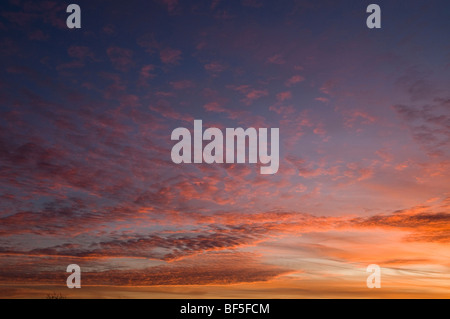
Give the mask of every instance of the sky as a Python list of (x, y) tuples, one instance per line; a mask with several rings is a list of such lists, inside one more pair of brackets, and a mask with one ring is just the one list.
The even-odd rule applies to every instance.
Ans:
[[(69, 29), (66, 24), (68, 1), (4, 0), (0, 6), (0, 298), (43, 298), (55, 292), (71, 298), (444, 298), (450, 296), (450, 152), (450, 3), (445, 0), (416, 1), (296, 0), (276, 1), (248, 0), (183, 1), (179, 0), (126, 1), (76, 0), (81, 9), (81, 28)], [(276, 174), (260, 175), (260, 163), (174, 164), (171, 158), (171, 131), (183, 126), (192, 132), (195, 120), (203, 120), (203, 128), (279, 128), (280, 167)], [(373, 2), (381, 7), (381, 29), (368, 29), (366, 7)], [(81, 289), (66, 288), (67, 268), (71, 263), (81, 266)], [(381, 288), (368, 289), (366, 268), (373, 263), (381, 267)]]

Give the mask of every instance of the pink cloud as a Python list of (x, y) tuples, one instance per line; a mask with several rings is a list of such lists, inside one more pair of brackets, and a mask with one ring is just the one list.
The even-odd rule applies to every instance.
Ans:
[(20, 26), (20, 27), (24, 27), (28, 25), (34, 21), (39, 15), (34, 13), (24, 12), (4, 12), (3, 11), (2, 16), (11, 22), (16, 24)]
[(136, 107), (140, 105), (140, 100), (138, 96), (130, 94), (126, 95), (124, 95), (119, 98), (121, 106), (130, 107)]
[(109, 24), (107, 25), (105, 25), (102, 29), (103, 32), (109, 35), (114, 34), (115, 32), (115, 27), (113, 25)]
[(263, 4), (261, 0), (242, 0), (242, 5), (248, 7), (256, 8), (260, 8), (263, 7)]
[(128, 49), (117, 47), (111, 47), (107, 49), (107, 53), (111, 61), (111, 62), (115, 68), (121, 71), (127, 71), (131, 67), (135, 64), (134, 63), (132, 59), (133, 53), (134, 52)]
[(272, 106), (270, 106), (269, 110), (276, 112), (276, 113), (281, 115), (288, 116), (293, 114), (296, 112), (293, 106), (292, 105), (286, 106), (280, 105), (282, 106), (274, 105)]
[(280, 101), (284, 101), (292, 98), (292, 93), (289, 91), (285, 91), (287, 92), (281, 92), (277, 94), (277, 99)]
[(325, 103), (328, 103), (329, 101), (329, 99), (324, 97), (317, 97), (319, 98), (315, 98), (315, 100)]
[(273, 64), (279, 64), (277, 65), (285, 64), (286, 61), (284, 60), (282, 55), (280, 54), (275, 54), (267, 59), (267, 62)]
[(30, 32), (29, 37), (31, 40), (44, 41), (48, 39), (49, 37), (49, 35), (44, 33), (42, 30), (37, 30)]
[(146, 79), (149, 78), (155, 77), (155, 74), (152, 74), (151, 71), (152, 71), (156, 68), (155, 67), (154, 65), (146, 65), (142, 67), (140, 73), (141, 76)]
[(210, 10), (214, 10), (219, 4), (221, 0), (212, 0), (210, 8), (212, 9)]
[(70, 62), (57, 65), (56, 68), (57, 70), (72, 69), (81, 68), (85, 66), (84, 62), (77, 60), (75, 60)]
[(142, 36), (137, 39), (137, 44), (142, 47), (145, 48), (146, 52), (150, 53), (154, 53), (156, 50), (160, 50), (161, 49), (161, 45), (155, 38), (154, 34), (153, 33), (149, 33)]
[(175, 95), (175, 93), (174, 92), (158, 91), (154, 93), (156, 94), (155, 95), (159, 97), (170, 97)]
[(163, 63), (168, 64), (178, 64), (181, 57), (182, 52), (179, 50), (168, 48), (166, 48), (160, 51), (160, 58)]
[(169, 13), (173, 13), (176, 12), (177, 7), (178, 9), (179, 1), (177, 0), (160, 0), (163, 4), (167, 6), (167, 9)]
[(70, 57), (77, 58), (81, 60), (85, 59), (87, 57), (91, 57), (89, 58), (94, 59), (94, 55), (92, 51), (88, 47), (84, 46), (70, 46), (68, 49), (68, 53)]
[(324, 126), (322, 123), (318, 125), (317, 126), (313, 131), (315, 134), (323, 136), (324, 135), (327, 133), (325, 129), (324, 130)]
[(174, 89), (179, 90), (190, 88), (194, 87), (195, 85), (192, 81), (188, 80), (182, 80), (180, 81), (176, 81), (170, 82), (170, 84)]
[(224, 71), (226, 68), (225, 66), (218, 62), (212, 62), (210, 63), (205, 65), (204, 67), (207, 71), (215, 73), (219, 73)]
[(155, 67), (154, 65), (146, 65), (142, 67), (139, 74), (140, 74), (140, 76), (138, 82), (138, 86), (148, 86), (147, 80), (153, 78), (157, 75), (151, 72), (154, 71)]
[(204, 105), (204, 109), (210, 112), (225, 112), (225, 109), (222, 108), (218, 102), (211, 102)]
[(245, 95), (245, 97), (241, 100), (244, 104), (249, 105), (250, 105), (256, 100), (268, 95), (269, 94), (267, 90), (263, 89), (255, 89), (248, 85), (244, 85), (236, 86), (232, 85), (228, 87), (230, 88), (241, 93)]
[(151, 104), (150, 109), (158, 113), (164, 117), (172, 119), (185, 121), (190, 123), (194, 121), (193, 117), (189, 115), (179, 113), (179, 112), (175, 111), (168, 101), (164, 100), (158, 100), (156, 104), (157, 105), (152, 105)]
[(250, 86), (248, 85), (241, 85), (237, 86), (231, 85), (228, 87), (230, 88), (244, 94), (245, 93), (250, 89)]
[(352, 128), (359, 119), (361, 124), (371, 124), (375, 122), (377, 118), (373, 116), (364, 111), (359, 110), (355, 110), (353, 111), (345, 112), (346, 117), (344, 125), (348, 128)]
[(290, 87), (305, 80), (305, 78), (303, 76), (299, 75), (295, 75), (290, 78), (285, 82), (286, 86)]
[(250, 105), (251, 104), (256, 100), (268, 95), (268, 91), (266, 90), (259, 90), (253, 89), (247, 93), (245, 98), (242, 100), (246, 105)]
[(334, 89), (335, 89), (337, 85), (337, 81), (333, 80), (328, 80), (328, 81), (324, 83), (322, 87), (320, 89), (321, 92), (325, 94), (330, 95)]
[(373, 169), (369, 167), (363, 167), (356, 163), (349, 163), (348, 165), (347, 163), (347, 168), (343, 173), (344, 175), (352, 180), (357, 181), (362, 181), (368, 179), (373, 176)]

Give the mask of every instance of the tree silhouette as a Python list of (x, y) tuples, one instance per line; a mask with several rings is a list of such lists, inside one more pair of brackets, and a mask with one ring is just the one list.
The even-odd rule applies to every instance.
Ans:
[(64, 295), (60, 293), (52, 292), (54, 293), (48, 294), (47, 295), (46, 299), (66, 299), (68, 298)]

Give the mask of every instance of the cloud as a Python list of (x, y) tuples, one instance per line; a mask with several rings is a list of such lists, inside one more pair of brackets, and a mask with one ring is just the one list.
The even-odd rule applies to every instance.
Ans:
[(226, 67), (222, 64), (220, 62), (214, 61), (210, 63), (204, 65), (205, 70), (206, 70), (209, 72), (216, 73), (220, 73), (226, 70)]
[(25, 27), (31, 24), (38, 16), (38, 15), (34, 13), (24, 12), (4, 12), (3, 11), (2, 16), (11, 22), (21, 27)]
[(170, 85), (176, 90), (180, 90), (184, 89), (191, 88), (195, 87), (195, 85), (192, 81), (188, 80), (183, 80), (179, 81), (174, 81), (170, 82)]
[(429, 155), (436, 156), (443, 156), (448, 155), (448, 151), (450, 144), (450, 99), (436, 98), (433, 104), (429, 105), (424, 105), (419, 107), (402, 105), (395, 105), (393, 108), (408, 126), (415, 141), (425, 149)]
[(374, 123), (377, 119), (377, 118), (364, 111), (360, 110), (355, 110), (351, 111), (345, 111), (345, 120), (344, 124), (346, 128), (351, 128), (359, 121), (360, 123), (365, 125)]
[(303, 76), (299, 75), (295, 75), (291, 77), (285, 82), (285, 84), (287, 87), (291, 87), (298, 83), (299, 83), (305, 80), (305, 78)]
[(141, 67), (139, 80), (138, 83), (139, 86), (148, 86), (147, 80), (150, 79), (155, 78), (156, 76), (156, 74), (151, 72), (155, 71), (155, 66), (150, 64), (151, 65), (145, 65)]
[(242, 5), (248, 7), (256, 8), (260, 8), (264, 6), (263, 2), (260, 0), (242, 0)]
[(245, 96), (245, 97), (241, 100), (244, 104), (249, 105), (253, 104), (253, 102), (265, 96), (269, 95), (269, 94), (268, 90), (264, 89), (255, 89), (248, 85), (240, 85), (238, 86), (232, 85), (228, 87), (239, 92)]
[(42, 30), (36, 30), (29, 33), (29, 38), (32, 40), (40, 41), (44, 41), (49, 39), (49, 35), (44, 33)]
[(281, 92), (277, 94), (277, 98), (279, 101), (283, 101), (288, 100), (292, 98), (292, 93), (289, 91), (285, 91), (287, 92)]
[[(309, 162), (305, 159), (296, 157), (297, 156), (289, 155), (286, 158), (287, 161), (295, 167), (298, 171), (298, 175), (307, 178), (311, 178), (324, 175), (333, 176), (339, 173), (338, 167), (332, 167), (326, 168), (324, 162), (315, 163), (313, 162)], [(322, 133), (320, 130), (315, 133), (317, 134)]]
[[(125, 231), (102, 234), (110, 240), (95, 239), (87, 241), (80, 236), (54, 246), (33, 248), (28, 250), (3, 243), (0, 252), (0, 259), (16, 260), (14, 267), (4, 264), (0, 272), (0, 279), (5, 283), (25, 283), (29, 282), (54, 283), (64, 277), (66, 270), (55, 271), (61, 263), (61, 258), (74, 260), (88, 269), (83, 271), (83, 281), (85, 285), (110, 285), (127, 286), (231, 284), (236, 283), (266, 281), (294, 271), (284, 267), (264, 264), (260, 255), (243, 252), (250, 247), (263, 247), (264, 251), (274, 243), (278, 243), (277, 251), (282, 251), (284, 243), (276, 240), (287, 236), (298, 241), (300, 235), (320, 236), (334, 239), (330, 243), (341, 238), (351, 242), (352, 237), (346, 237), (350, 233), (359, 232), (356, 240), (366, 248), (372, 238), (368, 235), (378, 233), (380, 229), (386, 232), (402, 232), (404, 242), (446, 244), (450, 241), (450, 215), (446, 212), (433, 211), (445, 206), (447, 201), (436, 202), (437, 207), (419, 206), (386, 214), (356, 217), (349, 216), (323, 217), (297, 212), (266, 212), (249, 214), (235, 213), (219, 213), (212, 215), (193, 213), (181, 213), (179, 226), (170, 230), (155, 232), (145, 235)], [(87, 206), (78, 203), (72, 207), (50, 206), (45, 214), (46, 225), (43, 229), (39, 220), (33, 220), (30, 215), (3, 218), (1, 225), (12, 231), (14, 222), (22, 226), (26, 222), (28, 228), (47, 232), (52, 224), (65, 227), (71, 222), (74, 232), (77, 225), (85, 225), (87, 214), (79, 214), (80, 210), (86, 210)], [(333, 259), (352, 260), (356, 254), (348, 254), (352, 247), (358, 251), (362, 247), (340, 245), (340, 250), (328, 245), (305, 245), (297, 251)], [(149, 267), (133, 267), (132, 262), (125, 271), (114, 266), (114, 260), (129, 260), (161, 261), (160, 265)], [(389, 255), (383, 254), (387, 265), (402, 265), (426, 262), (425, 258), (410, 257), (408, 261), (399, 254), (396, 258), (385, 259)], [(90, 215), (92, 224), (103, 221), (98, 216)], [(122, 215), (122, 220), (137, 213)], [(109, 211), (111, 216), (117, 216), (117, 212)], [(40, 261), (30, 263), (30, 258)], [(24, 266), (17, 267), (22, 260)], [(369, 256), (358, 256), (363, 259)]]
[(419, 206), (410, 209), (397, 211), (387, 215), (377, 215), (364, 218), (361, 217), (350, 220), (350, 225), (355, 227), (368, 228), (379, 228), (403, 230), (409, 232), (405, 239), (409, 241), (420, 242), (429, 242), (446, 243), (450, 242), (450, 214), (447, 212), (434, 212), (430, 210), (430, 207), (424, 206)]
[(191, 115), (183, 114), (175, 110), (167, 100), (161, 99), (157, 101), (155, 105), (151, 105), (149, 108), (153, 111), (164, 117), (171, 119), (183, 121), (190, 123), (193, 123), (194, 119)]
[(182, 52), (180, 50), (168, 48), (166, 48), (160, 51), (160, 57), (161, 61), (165, 64), (171, 64), (175, 65), (178, 64), (181, 59)]
[(321, 92), (325, 94), (330, 95), (333, 93), (337, 86), (338, 82), (335, 80), (329, 80), (325, 82), (320, 89)]
[(124, 239), (118, 239), (96, 243), (92, 243), (88, 248), (79, 247), (72, 244), (67, 244), (44, 248), (34, 249), (28, 252), (27, 255), (48, 256), (70, 256), (80, 258), (100, 258), (104, 257), (111, 258), (142, 258), (155, 259), (169, 261), (179, 260), (188, 256), (195, 255), (210, 251), (218, 251), (237, 248), (254, 242), (262, 229), (254, 229), (256, 234), (244, 234), (242, 229), (235, 226), (229, 228), (225, 227), (216, 229), (212, 232), (199, 233), (193, 232), (182, 234), (152, 235), (146, 236), (140, 235), (128, 240), (126, 235)]
[(268, 91), (266, 90), (258, 90), (254, 89), (247, 92), (246, 95), (245, 99), (243, 99), (244, 103), (248, 105), (252, 104), (254, 101), (260, 98), (268, 95)]
[(329, 101), (329, 99), (324, 97), (317, 97), (319, 98), (315, 98), (315, 100), (325, 103), (328, 103)]
[[(86, 59), (88, 57), (94, 60), (94, 55), (90, 48), (86, 46), (70, 46), (68, 49), (68, 53), (70, 57), (73, 57), (82, 60)], [(115, 49), (110, 49), (113, 50), (109, 52), (113, 53), (111, 52)]]
[(403, 75), (397, 79), (396, 84), (405, 91), (407, 92), (413, 102), (428, 99), (434, 97), (438, 92), (436, 87), (430, 79), (430, 73), (426, 71), (420, 70), (416, 67), (412, 67), (405, 70)]
[[(268, 281), (288, 272), (291, 270), (282, 267), (261, 263), (256, 256), (250, 253), (224, 252), (206, 254), (194, 259), (188, 259), (163, 265), (139, 269), (93, 271), (84, 270), (82, 274), (83, 286), (95, 285), (118, 286), (149, 286), (196, 285), (227, 285), (239, 283), (250, 283)], [(60, 271), (30, 269), (29, 265), (24, 264), (24, 267), (3, 267), (0, 273), (0, 278), (3, 283), (15, 283), (38, 282), (42, 284), (54, 284), (65, 280), (65, 270), (60, 267)]]
[(275, 54), (267, 59), (267, 63), (275, 64), (280, 65), (285, 64), (286, 62), (281, 54)]
[(134, 63), (132, 59), (133, 55), (133, 50), (117, 47), (111, 47), (107, 49), (107, 53), (109, 57), (111, 62), (115, 68), (121, 71), (128, 71), (133, 65), (134, 67)]
[(225, 109), (221, 107), (220, 103), (216, 102), (212, 102), (205, 104), (204, 107), (205, 110), (211, 112), (215, 112), (220, 113), (225, 112)]
[(211, 10), (213, 10), (218, 6), (221, 1), (222, 0), (212, 0), (211, 3), (211, 7), (210, 5)]
[(162, 44), (156, 40), (155, 35), (154, 33), (147, 33), (137, 38), (137, 44), (141, 47), (145, 48), (147, 52), (153, 54), (156, 50), (160, 50), (162, 48)]
[(169, 13), (174, 13), (178, 12), (179, 8), (179, 1), (177, 0), (158, 0), (161, 2), (166, 6)]
[(249, 256), (245, 254), (241, 256), (232, 254), (215, 254), (199, 258), (195, 262), (168, 266), (159, 266), (142, 271), (111, 271), (93, 275), (90, 281), (91, 274), (85, 274), (84, 277), (89, 282), (118, 285), (142, 285), (149, 286), (164, 285), (168, 286), (175, 285), (218, 285), (257, 282), (272, 280), (276, 277), (289, 272), (289, 270), (281, 267), (261, 264)]
[(114, 34), (116, 32), (116, 28), (112, 24), (108, 24), (104, 26), (103, 26), (102, 30), (105, 34), (110, 35)]

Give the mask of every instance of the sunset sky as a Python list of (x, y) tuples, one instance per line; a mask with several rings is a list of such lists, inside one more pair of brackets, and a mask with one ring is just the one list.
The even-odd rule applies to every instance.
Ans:
[[(43, 298), (54, 291), (72, 298), (446, 298), (450, 297), (450, 2), (446, 0), (319, 0), (293, 0), (279, 1), (245, 0), (51, 1), (3, 0), (0, 5), (0, 298)], [(260, 164), (173, 164), (171, 132), (181, 126), (192, 131), (195, 119), (203, 120), (203, 128), (280, 128), (280, 168), (275, 175), (261, 175)], [(81, 289), (66, 288), (66, 266), (77, 263), (82, 269)], [(82, 29), (68, 29), (66, 7), (72, 2), (81, 5)], [(366, 7), (373, 2), (381, 6), (382, 29), (368, 29)], [(366, 267), (372, 263), (381, 266), (381, 289), (368, 289)]]

